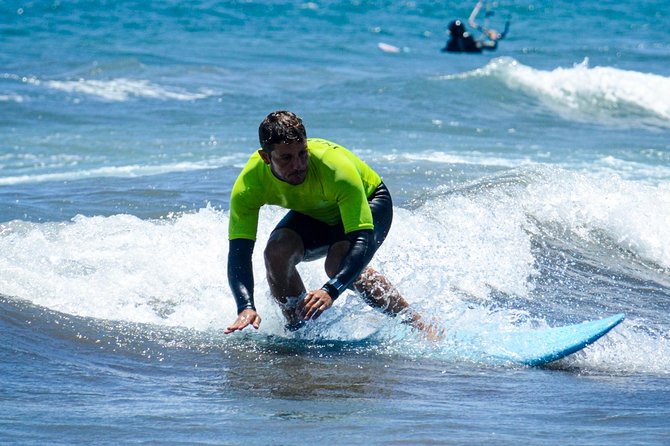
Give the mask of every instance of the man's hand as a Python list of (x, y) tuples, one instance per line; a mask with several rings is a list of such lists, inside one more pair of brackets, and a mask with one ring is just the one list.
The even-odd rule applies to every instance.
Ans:
[(333, 300), (325, 290), (317, 289), (306, 294), (302, 304), (302, 315), (303, 320), (316, 319), (326, 310), (332, 306)]
[(228, 334), (236, 331), (241, 330), (251, 324), (255, 329), (258, 329), (261, 322), (261, 318), (254, 309), (246, 309), (239, 313), (234, 323), (228, 327), (224, 330), (224, 334)]

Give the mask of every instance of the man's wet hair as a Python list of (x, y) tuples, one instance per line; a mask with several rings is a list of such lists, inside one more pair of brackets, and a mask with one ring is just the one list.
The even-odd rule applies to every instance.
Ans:
[(305, 128), (301, 119), (291, 111), (280, 110), (270, 113), (259, 126), (259, 139), (262, 149), (267, 152), (271, 152), (276, 144), (289, 144), (306, 141), (307, 137)]

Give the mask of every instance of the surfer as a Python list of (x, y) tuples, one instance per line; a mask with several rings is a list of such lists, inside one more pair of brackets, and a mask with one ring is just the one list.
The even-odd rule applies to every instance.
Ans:
[[(479, 0), (475, 6), (468, 20), (469, 25), (474, 29), (481, 32), (483, 37), (479, 39), (475, 39), (466, 29), (461, 20), (455, 20), (449, 23), (449, 39), (446, 45), (441, 51), (444, 52), (455, 52), (480, 53), (486, 50), (492, 51), (497, 49), (498, 42), (504, 38), (509, 29), (509, 19), (505, 24), (504, 31), (500, 33), (494, 29), (480, 25), (476, 22), (476, 18), (483, 4), (483, 0)], [(487, 17), (493, 14), (492, 12), (486, 12)]]
[[(353, 289), (370, 305), (388, 315), (402, 317), (404, 322), (425, 332), (430, 338), (435, 339), (433, 327), (422, 320), (395, 288), (383, 275), (367, 265), (384, 240), (390, 228), (393, 214), (391, 195), (378, 174), (354, 154), (341, 146), (323, 139), (308, 138), (301, 119), (290, 111), (276, 111), (268, 115), (259, 126), (260, 149), (251, 156), (239, 175), (231, 192), (229, 230), (228, 281), (237, 305), (237, 319), (223, 331), (226, 335), (251, 325), (258, 330), (261, 320), (254, 304), (254, 285), (252, 257), (258, 225), (259, 209), (266, 204), (281, 206), (289, 210), (271, 233), (264, 251), (266, 274), (271, 294), (279, 305), (287, 322), (286, 328), (291, 331), (299, 329), (308, 319), (316, 320), (346, 289)], [(320, 288), (308, 292), (296, 268), (297, 263), (325, 258), (325, 271), (330, 279)]]

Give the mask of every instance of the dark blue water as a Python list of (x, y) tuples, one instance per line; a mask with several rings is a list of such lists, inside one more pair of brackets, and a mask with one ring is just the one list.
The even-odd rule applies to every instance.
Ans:
[[(509, 17), (511, 30), (496, 52), (479, 55), (443, 54), (448, 21), (468, 16), (473, 5), (454, 2), (238, 2), (192, 1), (172, 2), (0, 2), (0, 416), (0, 442), (27, 444), (212, 444), (324, 442), (328, 444), (669, 444), (670, 392), (670, 242), (670, 33), (665, 2), (501, 2), (488, 5), (494, 15), (479, 20), (499, 29)], [(281, 315), (270, 299), (259, 248), (254, 257), (258, 309), (264, 318), (260, 331), (226, 336), (221, 332), (234, 318), (235, 308), (226, 279), (228, 195), (239, 169), (257, 146), (257, 125), (274, 109), (292, 109), (304, 119), (310, 136), (330, 138), (357, 152), (381, 174), (394, 195), (396, 216), (390, 236), (373, 261), (416, 308), (445, 327), (448, 338), (435, 345), (371, 310), (353, 295), (344, 296), (328, 313), (297, 336), (284, 333)], [(511, 331), (576, 323), (622, 312), (627, 319), (603, 339), (581, 352), (543, 368), (491, 363), (456, 341), (461, 333)], [(270, 207), (262, 211), (259, 247), (283, 213)], [(300, 269), (309, 288), (320, 286), (326, 277), (317, 261)]]

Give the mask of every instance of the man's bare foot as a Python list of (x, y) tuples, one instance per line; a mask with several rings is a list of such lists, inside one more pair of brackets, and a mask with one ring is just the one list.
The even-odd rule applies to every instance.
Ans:
[(428, 340), (434, 342), (440, 341), (444, 339), (445, 335), (445, 329), (440, 327), (437, 323), (433, 321), (429, 322), (425, 322), (421, 316), (417, 313), (412, 314), (410, 321), (405, 322), (420, 331), (421, 334)]
[(445, 337), (445, 329), (438, 326), (434, 323), (428, 324), (421, 322), (420, 326), (416, 326), (426, 338), (428, 340), (434, 342), (442, 341)]

